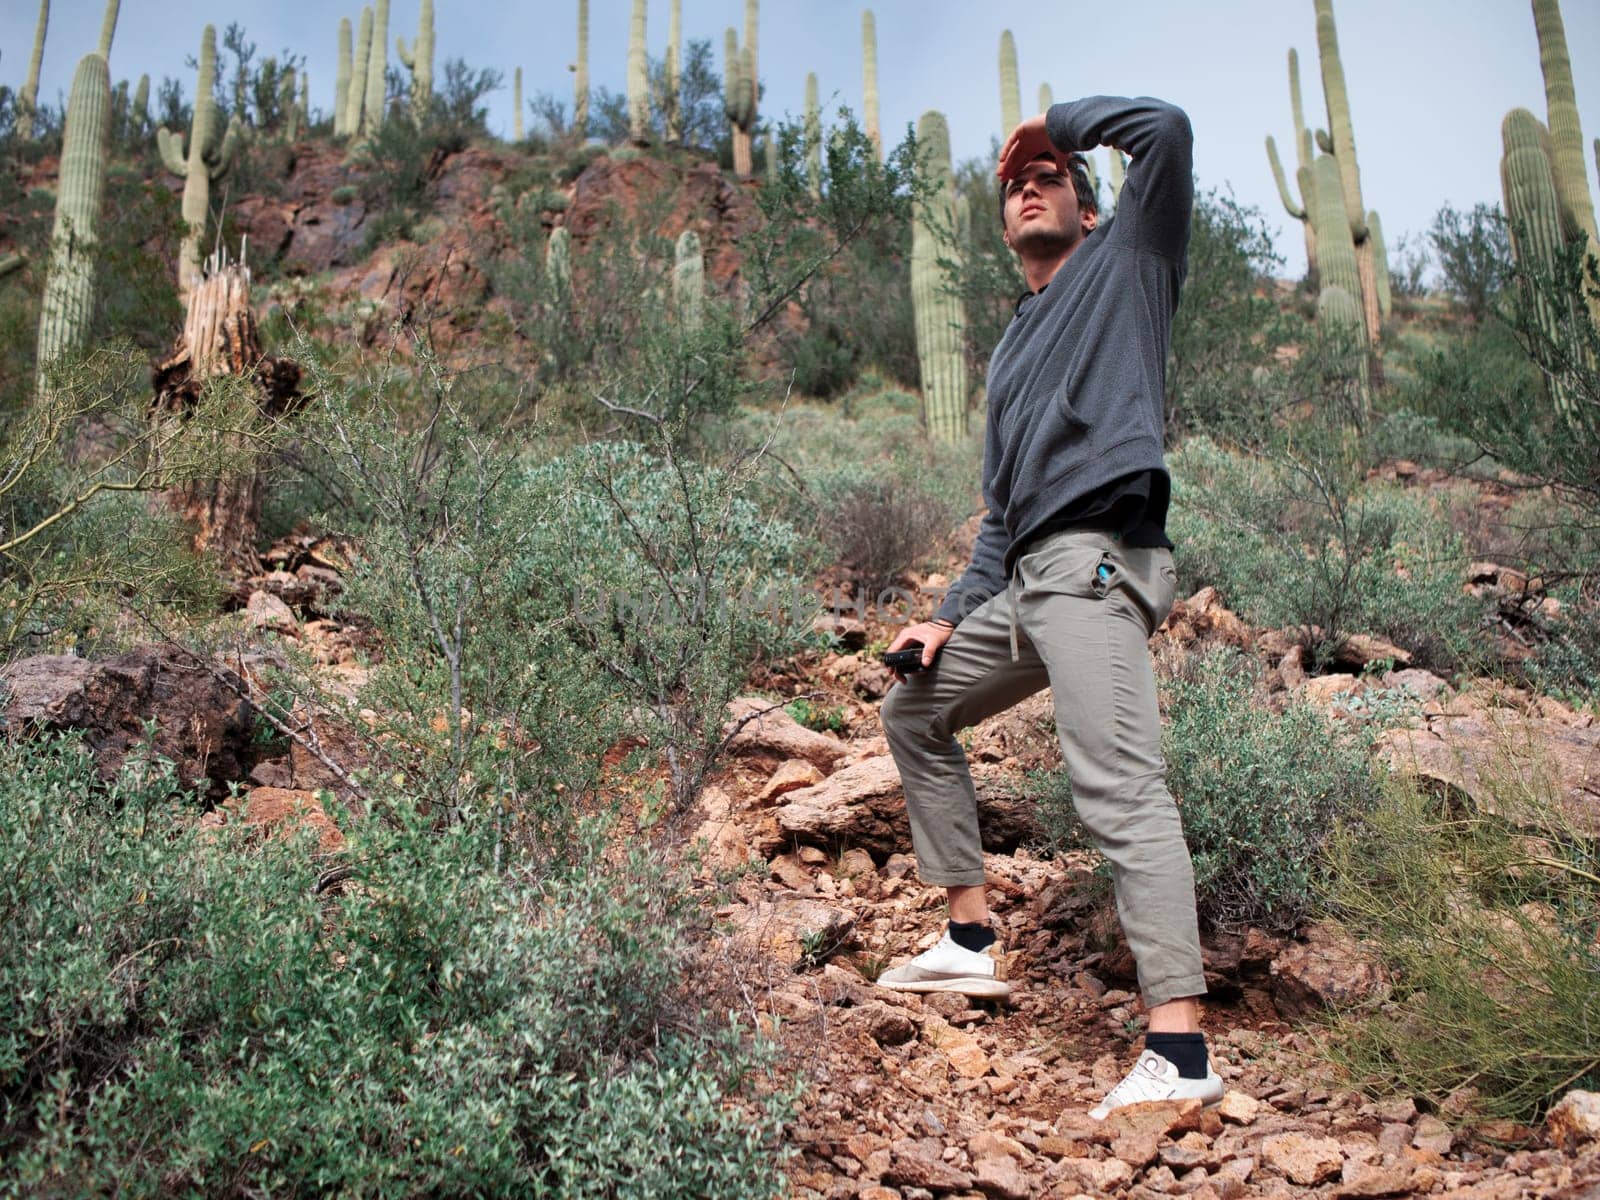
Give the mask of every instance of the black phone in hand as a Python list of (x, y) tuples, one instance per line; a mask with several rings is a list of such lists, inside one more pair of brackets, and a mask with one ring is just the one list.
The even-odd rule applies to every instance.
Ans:
[(884, 665), (889, 668), (903, 673), (913, 673), (927, 669), (922, 662), (923, 644), (914, 643), (905, 648), (897, 651), (885, 653), (882, 658)]

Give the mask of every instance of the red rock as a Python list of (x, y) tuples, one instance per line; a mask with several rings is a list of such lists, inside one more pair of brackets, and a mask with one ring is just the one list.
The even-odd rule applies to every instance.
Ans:
[(1329, 1009), (1342, 1009), (1376, 1002), (1388, 997), (1389, 985), (1387, 974), (1374, 954), (1333, 923), (1314, 923), (1303, 930), (1304, 941), (1291, 943), (1271, 965), (1272, 997), (1280, 1013), (1288, 1018), (1307, 1016)]
[(328, 854), (343, 849), (345, 842), (344, 834), (325, 812), (317, 795), (307, 791), (262, 787), (250, 790), (238, 801), (229, 801), (222, 806), (225, 811), (239, 814), (246, 824), (263, 830), (268, 838), (283, 836), (287, 831), (309, 828), (317, 833), (319, 851)]
[(987, 1196), (1000, 1200), (1026, 1200), (1034, 1194), (1027, 1175), (1012, 1157), (990, 1157), (977, 1160), (973, 1166), (973, 1185)]
[(1600, 1093), (1574, 1089), (1565, 1094), (1551, 1109), (1547, 1117), (1546, 1130), (1552, 1143), (1575, 1151), (1580, 1148), (1600, 1141)]
[(1285, 1133), (1265, 1139), (1261, 1146), (1264, 1165), (1272, 1168), (1293, 1182), (1308, 1186), (1322, 1183), (1340, 1173), (1343, 1162), (1343, 1155), (1339, 1143), (1331, 1138), (1319, 1138), (1297, 1133)]
[(897, 1150), (890, 1167), (883, 1175), (883, 1183), (899, 1187), (919, 1187), (935, 1193), (940, 1193), (964, 1190), (972, 1186), (972, 1177), (929, 1153), (910, 1150)]
[(770, 803), (788, 793), (821, 782), (824, 776), (815, 764), (804, 759), (795, 758), (785, 761), (772, 775), (757, 797), (759, 803)]
[(781, 704), (759, 697), (740, 697), (728, 705), (730, 720), (725, 724), (724, 733), (733, 735), (727, 746), (728, 752), (737, 756), (771, 761), (775, 767), (792, 759), (804, 759), (826, 774), (845, 753), (846, 745), (837, 738), (805, 727), (786, 712)]

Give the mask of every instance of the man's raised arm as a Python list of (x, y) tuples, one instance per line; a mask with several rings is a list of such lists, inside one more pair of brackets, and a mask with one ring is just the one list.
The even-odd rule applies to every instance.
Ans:
[(1051, 106), (1046, 115), (1046, 130), (1053, 144), (1064, 152), (1085, 151), (1105, 144), (1124, 151), (1131, 159), (1115, 211), (1114, 239), (1133, 248), (1157, 253), (1182, 262), (1187, 248), (1193, 197), (1193, 136), (1189, 119), (1181, 108), (1150, 97), (1092, 96)]

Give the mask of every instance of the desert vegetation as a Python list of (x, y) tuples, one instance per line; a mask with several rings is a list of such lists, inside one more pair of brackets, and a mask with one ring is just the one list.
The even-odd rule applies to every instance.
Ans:
[[(764, 106), (758, 0), (718, 39), (679, 11), (631, 0), (625, 91), (591, 88), (588, 0), (563, 17), (574, 40), (573, 82), (531, 80), (511, 137), (488, 127), (499, 72), (450, 58), (436, 69), (432, 0), (413, 16), (381, 0), (325, 31), (339, 48), (335, 86), (309, 80), (302, 54), (262, 55), (239, 23), (171, 33), (194, 47), (193, 76), (114, 81), (112, 0), (97, 49), (62, 46), (45, 0), (27, 77), (0, 85), (0, 1194), (746, 1196), (1578, 1194), (1600, 1184), (1600, 258), (1557, 0), (1533, 0), (1548, 106), (1507, 113), (1500, 206), (1443, 207), (1402, 255), (1363, 191), (1331, 0), (1314, 0), (1326, 133), (1289, 54), (1292, 164), (1266, 141), (1287, 214), (1302, 223), (1309, 270), (1280, 279), (1264, 213), (1199, 171), (1184, 295), (1166, 376), (1167, 457), (1181, 598), (1153, 645), (1170, 780), (1193, 849), (1213, 1003), (1207, 1026), (1233, 1092), (1214, 1122), (1097, 1136), (1070, 1117), (1139, 1027), (1133, 978), (1102, 869), (1075, 819), (1047, 708), (1028, 705), (959, 736), (979, 771), (998, 923), (1029, 994), (1020, 1009), (954, 1007), (873, 992), (879, 970), (919, 944), (939, 915), (921, 884), (875, 710), (890, 685), (877, 660), (906, 619), (927, 617), (967, 561), (978, 511), (986, 360), (1023, 290), (999, 236), (991, 161), (953, 157), (947, 114), (930, 110), (899, 139), (879, 121), (878, 56), (890, 52), (863, 13), (861, 110)], [(1013, 37), (998, 30), (999, 130), (1024, 114)], [(39, 94), (40, 54), (77, 56), (62, 106)], [(1127, 169), (1119, 151), (1092, 155), (1105, 216)], [(647, 30), (668, 12), (668, 51), (655, 58)]]

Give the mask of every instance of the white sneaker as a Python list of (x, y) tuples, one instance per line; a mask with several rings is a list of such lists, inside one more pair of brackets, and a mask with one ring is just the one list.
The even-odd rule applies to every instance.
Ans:
[(1155, 1051), (1145, 1050), (1127, 1076), (1110, 1091), (1099, 1105), (1088, 1113), (1089, 1118), (1103, 1121), (1113, 1109), (1140, 1102), (1199, 1098), (1207, 1108), (1220, 1101), (1224, 1092), (1224, 1083), (1207, 1062), (1207, 1073), (1204, 1079), (1192, 1079), (1181, 1076), (1176, 1065)]
[(1011, 989), (1007, 982), (998, 941), (982, 952), (969, 951), (953, 941), (947, 931), (933, 947), (904, 964), (884, 972), (877, 979), (878, 985), (893, 990), (922, 993), (949, 992), (978, 998), (995, 998), (1009, 996)]

